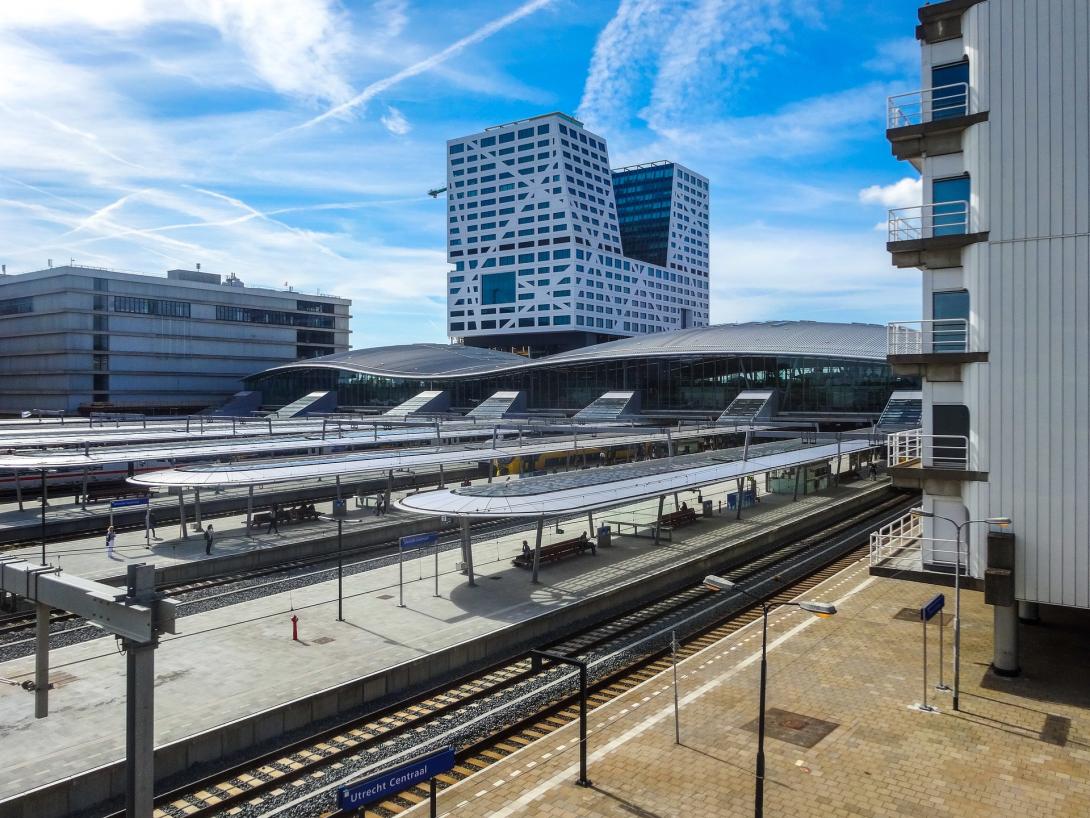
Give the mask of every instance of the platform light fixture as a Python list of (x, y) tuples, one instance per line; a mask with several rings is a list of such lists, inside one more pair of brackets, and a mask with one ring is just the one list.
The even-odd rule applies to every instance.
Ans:
[[(763, 618), (758, 729), (758, 747), (757, 751), (754, 814), (756, 818), (763, 818), (763, 797), (765, 773), (765, 763), (764, 748), (767, 675), (767, 638), (768, 614), (772, 607), (769, 602), (756, 596), (735, 582), (716, 575), (707, 575), (703, 582), (704, 587), (712, 591), (736, 591), (748, 597), (761, 605)], [(821, 618), (827, 618), (837, 614), (837, 607), (832, 603), (808, 600), (799, 600), (781, 604), (797, 607)]]
[[(967, 528), (972, 524), (986, 524), (1002, 528), (1009, 527), (1012, 522), (1010, 517), (1001, 515), (981, 519), (958, 522), (950, 518), (927, 511), (919, 506), (910, 510), (910, 515), (917, 518), (942, 520), (954, 526), (956, 534), (955, 539), (956, 560), (955, 573), (955, 601), (953, 657), (954, 673), (953, 699), (952, 704), (954, 710), (959, 711), (960, 677), (960, 633), (961, 629), (960, 606), (960, 595), (962, 567), (961, 558), (961, 546), (962, 530)], [(972, 571), (969, 550), (971, 543), (966, 536), (966, 571)]]

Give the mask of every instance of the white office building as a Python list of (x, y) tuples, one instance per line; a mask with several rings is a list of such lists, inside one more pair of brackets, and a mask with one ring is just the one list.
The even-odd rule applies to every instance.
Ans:
[(0, 415), (32, 410), (97, 411), (195, 411), (220, 404), (243, 387), (241, 379), (272, 366), (348, 350), (349, 299), (246, 286), (236, 277), (186, 270), (170, 270), (165, 277), (71, 265), (0, 277)]
[[(923, 429), (892, 438), (891, 463), (896, 481), (923, 488), (923, 508), (936, 518), (901, 522), (902, 543), (920, 543), (922, 571), (951, 574), (957, 561), (968, 565), (968, 582), (981, 585), (995, 613), (994, 669), (1001, 674), (1017, 674), (1019, 621), (1037, 618), (1039, 604), (1090, 608), (1090, 70), (1090, 2), (1086, 0), (948, 0), (920, 8), (917, 35), (921, 45), (922, 90), (889, 99), (887, 134), (896, 156), (911, 163), (923, 176), (923, 205), (890, 212), (888, 248), (896, 265), (923, 271), (922, 319), (891, 325), (889, 359), (897, 369), (923, 375)], [(956, 527), (940, 517), (967, 524), (961, 548), (955, 544)], [(1005, 529), (979, 521), (1007, 516), (1013, 524)], [(871, 543), (897, 543), (891, 530)]]
[(611, 171), (606, 142), (566, 114), (552, 113), (491, 128), (447, 142), (448, 259), (454, 268), (448, 274), (448, 335), (466, 344), (546, 354), (636, 335), (709, 324), (708, 249), (708, 179), (674, 163), (662, 162)]

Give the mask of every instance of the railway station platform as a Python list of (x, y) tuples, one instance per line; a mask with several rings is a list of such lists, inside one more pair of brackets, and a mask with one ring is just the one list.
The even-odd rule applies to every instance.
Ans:
[[(1020, 678), (1000, 678), (989, 671), (992, 612), (978, 592), (963, 593), (961, 711), (952, 711), (949, 693), (927, 692), (936, 713), (914, 708), (922, 699), (921, 624), (902, 612), (913, 613), (938, 590), (925, 584), (869, 576), (865, 558), (805, 594), (805, 599), (836, 602), (838, 615), (821, 621), (797, 609), (778, 608), (769, 617), (765, 814), (779, 818), (874, 818), (991, 818), (997, 815), (1084, 816), (1090, 814), (1090, 694), (1085, 682), (1090, 668), (1090, 620), (1081, 612), (1049, 608), (1038, 626), (1026, 626)], [(578, 787), (578, 723), (573, 722), (440, 793), (438, 814), (452, 818), (590, 818), (610, 816), (744, 818), (754, 815), (754, 784), (761, 634), (759, 619), (679, 664), (680, 744), (675, 743), (673, 684), (668, 670), (589, 714), (588, 788)], [(946, 627), (946, 684), (950, 683), (951, 620)], [(426, 805), (404, 811), (406, 818), (426, 816)], [(939, 680), (932, 661), (930, 686)], [(929, 649), (937, 660), (937, 643), (931, 639)]]
[[(858, 480), (792, 501), (791, 495), (765, 496), (759, 505), (744, 510), (741, 521), (727, 512), (675, 531), (673, 540), (657, 546), (644, 537), (617, 536), (611, 545), (543, 567), (540, 585), (531, 585), (528, 571), (511, 566), (531, 528), (474, 544), (477, 587), (468, 587), (455, 562), (461, 558), (456, 548), (438, 553), (438, 597), (433, 550), (404, 563), (404, 608), (399, 607), (398, 563), (344, 576), (344, 621), (337, 621), (337, 582), (325, 581), (178, 618), (178, 635), (164, 637), (156, 653), (155, 734), (160, 773), (198, 763), (218, 748), (242, 741), (245, 725), (258, 718), (266, 731), (274, 714), (285, 730), (330, 713), (311, 703), (311, 694), (324, 690), (339, 701), (350, 699), (346, 685), (359, 685), (356, 701), (382, 701), (382, 683), (388, 696), (396, 694), (459, 649), (483, 655), (482, 640), (495, 647), (517, 628), (553, 616), (583, 617), (585, 605), (608, 595), (619, 597), (671, 573), (682, 561), (706, 558), (787, 529), (803, 520), (847, 505), (868, 506), (886, 487), (885, 481)], [(113, 780), (124, 752), (125, 659), (111, 638), (100, 638), (51, 651), (50, 716), (35, 721), (32, 695), (12, 684), (0, 684), (0, 758), (6, 773), (0, 780), (0, 814), (66, 814), (18, 812), (3, 800), (92, 769), (95, 782)], [(0, 677), (16, 684), (33, 676), (33, 655), (0, 663)], [(579, 535), (586, 520), (564, 520), (561, 533), (547, 531), (548, 542)], [(655, 501), (613, 511), (610, 516), (655, 515)], [(292, 641), (292, 616), (298, 616), (299, 641)], [(195, 735), (201, 735), (197, 751), (177, 749), (193, 745)], [(55, 808), (64, 801), (58, 796), (47, 802)], [(355, 680), (368, 677), (366, 690)]]

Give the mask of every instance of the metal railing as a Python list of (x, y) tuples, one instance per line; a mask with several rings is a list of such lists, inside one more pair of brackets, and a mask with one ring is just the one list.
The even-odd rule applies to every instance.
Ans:
[(943, 539), (923, 536), (922, 518), (907, 514), (871, 533), (869, 547), (869, 561), (871, 566), (883, 565), (922, 570), (929, 564), (955, 565), (960, 563), (963, 576), (966, 572), (965, 560), (958, 561), (958, 543), (952, 539)]
[(887, 435), (887, 466), (892, 467), (920, 464), (924, 467), (957, 470), (969, 470), (969, 438), (961, 435), (924, 435), (920, 429), (910, 429)]
[(932, 121), (963, 116), (969, 114), (969, 83), (961, 82), (932, 88), (922, 89), (887, 97), (887, 128), (892, 129), (921, 124)]
[(957, 353), (970, 351), (969, 336), (969, 321), (964, 318), (951, 318), (897, 322), (890, 322), (887, 326), (887, 355), (897, 355)]
[(922, 239), (950, 235), (963, 235), (969, 232), (969, 201), (957, 200), (888, 210), (888, 241), (893, 242)]

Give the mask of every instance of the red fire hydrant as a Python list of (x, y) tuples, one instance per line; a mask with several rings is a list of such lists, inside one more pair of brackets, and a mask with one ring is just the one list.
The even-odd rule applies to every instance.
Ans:
[(292, 626), (292, 637), (293, 641), (298, 641), (298, 623), (299, 619), (297, 615), (293, 614), (291, 618)]

